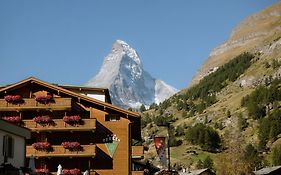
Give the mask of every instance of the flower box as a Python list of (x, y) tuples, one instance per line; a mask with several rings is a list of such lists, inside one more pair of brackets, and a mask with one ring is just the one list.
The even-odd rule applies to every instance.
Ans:
[(3, 120), (13, 123), (18, 123), (16, 124), (21, 123), (21, 118), (18, 116), (10, 116), (6, 117), (2, 117)]
[(7, 95), (3, 98), (9, 103), (18, 104), (23, 103), (23, 100), (21, 95)]
[(39, 174), (49, 174), (49, 172), (50, 174), (49, 169), (35, 169), (35, 172)]
[(62, 175), (81, 175), (82, 174), (80, 170), (76, 168), (74, 169), (63, 169), (62, 173), (64, 174)]
[(49, 125), (53, 123), (53, 120), (48, 116), (36, 116), (38, 117), (34, 117), (33, 120), (34, 122), (39, 123), (39, 124), (44, 126), (45, 125)]
[(37, 143), (33, 143), (32, 145), (34, 149), (41, 151), (49, 151), (51, 148), (51, 144), (48, 142), (35, 142)]
[(82, 148), (79, 142), (63, 142), (61, 145), (66, 149), (70, 150), (71, 151), (81, 151), (82, 149)]
[(81, 117), (79, 115), (75, 115), (73, 116), (65, 116), (63, 117), (63, 121), (69, 124), (80, 124), (81, 120)]
[(40, 103), (45, 104), (47, 104), (54, 101), (53, 96), (52, 94), (49, 94), (45, 95), (40, 95), (36, 96), (35, 100)]

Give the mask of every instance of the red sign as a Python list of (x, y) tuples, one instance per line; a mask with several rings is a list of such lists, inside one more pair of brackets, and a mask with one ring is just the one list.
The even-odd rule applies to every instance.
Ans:
[(167, 167), (166, 149), (165, 138), (166, 137), (154, 137), (154, 142), (156, 150), (161, 162), (162, 162), (163, 165)]

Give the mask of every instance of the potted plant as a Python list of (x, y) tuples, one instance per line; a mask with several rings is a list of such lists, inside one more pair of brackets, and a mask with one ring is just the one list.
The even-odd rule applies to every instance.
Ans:
[(53, 120), (48, 116), (36, 116), (38, 117), (34, 117), (33, 120), (35, 122), (39, 124), (44, 126), (49, 125), (53, 123)]
[(71, 151), (81, 151), (82, 148), (79, 142), (63, 142), (61, 145), (66, 149), (70, 150)]
[(21, 118), (18, 116), (6, 116), (1, 118), (4, 120), (12, 123), (20, 124), (19, 123), (21, 122)]
[(35, 142), (37, 143), (33, 143), (32, 145), (34, 149), (41, 151), (49, 151), (51, 148), (51, 144), (48, 142)]
[(75, 115), (73, 116), (65, 116), (63, 117), (63, 121), (67, 123), (72, 125), (76, 124), (80, 124), (81, 120), (81, 117), (79, 115)]
[(23, 103), (23, 100), (21, 95), (6, 95), (4, 98), (8, 103), (17, 104)]
[(50, 169), (35, 169), (35, 172), (39, 174), (45, 174), (43, 175), (48, 174), (50, 173), (49, 170)]
[(53, 95), (52, 94), (49, 94), (45, 95), (37, 95), (35, 98), (36, 101), (42, 104), (47, 104), (54, 101), (53, 99)]
[(64, 174), (62, 175), (81, 175), (82, 174), (80, 170), (76, 168), (74, 169), (63, 169), (62, 173)]

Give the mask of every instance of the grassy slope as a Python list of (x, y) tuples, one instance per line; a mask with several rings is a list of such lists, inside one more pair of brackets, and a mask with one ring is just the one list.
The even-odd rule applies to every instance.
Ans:
[[(226, 126), (223, 130), (218, 130), (222, 136), (224, 141), (224, 144), (227, 145), (231, 142), (232, 137), (229, 137), (229, 133), (236, 127), (237, 119), (237, 113), (242, 112), (247, 119), (247, 114), (245, 109), (241, 108), (240, 103), (242, 98), (253, 91), (253, 88), (240, 88), (239, 83), (242, 79), (246, 79), (249, 77), (261, 78), (265, 76), (271, 75), (277, 71), (270, 68), (265, 68), (264, 64), (267, 62), (271, 63), (271, 60), (281, 58), (280, 46), (279, 49), (277, 49), (269, 55), (262, 55), (259, 60), (255, 61), (247, 71), (235, 82), (230, 84), (221, 91), (218, 95), (218, 102), (211, 106), (206, 109), (203, 114), (200, 114), (190, 118), (185, 119), (181, 117), (181, 112), (176, 110), (174, 107), (170, 107), (169, 111), (174, 111), (173, 115), (180, 120), (178, 120), (172, 124), (176, 127), (179, 125), (184, 123), (188, 125), (192, 125), (197, 122), (204, 121), (205, 116), (208, 116), (209, 121), (211, 118), (210, 126), (214, 126), (215, 122), (223, 122)], [(227, 150), (220, 153), (215, 154), (202, 151), (199, 147), (194, 146), (185, 141), (184, 136), (180, 138), (184, 140), (184, 142), (181, 146), (172, 148), (171, 151), (171, 157), (172, 165), (176, 163), (176, 164), (181, 165), (186, 167), (191, 165), (191, 168), (195, 168), (194, 166), (199, 159), (203, 160), (209, 154), (214, 161), (215, 166), (219, 165), (221, 160), (222, 160), (228, 156)], [(242, 148), (246, 143), (252, 143), (256, 145), (258, 141), (257, 136), (258, 123), (252, 119), (248, 119), (249, 127), (241, 134), (243, 142)], [(155, 149), (152, 144), (151, 147), (146, 157), (147, 158), (154, 161), (154, 163), (158, 164), (158, 159), (154, 157), (156, 154)], [(159, 132), (156, 134), (159, 135), (166, 136), (166, 132), (163, 128), (159, 128)], [(226, 118), (226, 110), (230, 110), (231, 114), (230, 118)], [(186, 153), (190, 150), (196, 151), (197, 155)], [(156, 113), (155, 115), (160, 115)], [(219, 170), (219, 167), (216, 168)]]

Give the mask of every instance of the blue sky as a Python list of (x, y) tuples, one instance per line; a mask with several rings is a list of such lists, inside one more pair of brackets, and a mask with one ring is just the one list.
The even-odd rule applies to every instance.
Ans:
[(226, 40), (229, 36), (232, 29), (246, 17), (278, 1), (278, 0), (200, 0), (117, 0), (85, 0), (81, 1), (67, 0), (0, 0), (0, 85), (14, 83), (30, 76), (34, 76), (45, 81), (55, 83), (80, 85), (86, 82), (97, 73), (101, 66), (104, 58), (109, 52), (114, 41), (118, 39), (123, 40), (136, 49), (142, 61), (145, 70), (155, 77), (163, 80), (169, 84), (179, 89), (185, 88), (201, 65), (207, 58), (211, 50)]

